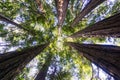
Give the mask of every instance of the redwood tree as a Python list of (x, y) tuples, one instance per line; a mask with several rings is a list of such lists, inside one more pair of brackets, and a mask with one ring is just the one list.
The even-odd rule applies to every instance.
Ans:
[(26, 30), (24, 27), (19, 24), (18, 24), (7, 18), (1, 14), (0, 15), (0, 21), (3, 21), (9, 23), (18, 27), (22, 29)]
[(19, 24), (13, 21), (6, 17), (1, 14), (0, 15), (0, 21), (7, 22), (5, 23), (11, 24), (19, 28), (24, 30), (25, 31), (29, 32), (30, 34), (35, 35), (35, 32), (26, 28)]
[(71, 35), (71, 37), (74, 37), (72, 38), (77, 37), (120, 37), (120, 13), (119, 13), (115, 15), (105, 19), (94, 24), (85, 28), (85, 29), (79, 31)]
[(73, 21), (71, 25), (73, 27), (78, 23), (80, 23), (78, 22), (82, 20), (82, 18), (83, 18), (95, 8), (103, 2), (106, 0), (90, 0), (90, 1), (80, 13), (79, 12), (77, 17), (76, 15), (76, 17)]
[(119, 80), (120, 78), (120, 47), (115, 46), (111, 45), (105, 45), (89, 44), (82, 44), (70, 42), (67, 43), (67, 44), (72, 47), (76, 49), (80, 54), (81, 55), (85, 57), (89, 60), (91, 61), (100, 67), (105, 71), (111, 75), (117, 80)]
[(47, 72), (52, 60), (52, 55), (49, 53), (47, 56), (46, 60), (44, 64), (40, 70), (38, 74), (35, 79), (36, 80), (45, 80), (45, 78), (47, 74)]
[[(40, 66), (41, 68), (36, 79), (40, 79), (39, 80), (47, 78), (54, 80), (60, 79), (64, 80), (70, 80), (70, 78), (86, 79), (86, 80), (91, 78), (92, 70), (89, 65), (89, 61), (83, 59), (83, 57), (78, 57), (77, 53), (65, 46), (64, 46), (63, 42), (67, 41), (69, 39), (73, 41), (79, 40), (77, 38), (76, 40), (70, 39), (72, 38), (67, 38), (69, 34), (74, 33), (78, 28), (71, 29), (69, 23), (73, 20), (74, 16), (78, 13), (79, 9), (82, 4), (80, 3), (83, 1), (87, 1), (88, 3), (88, 0), (55, 0), (0, 0), (0, 44), (7, 45), (4, 47), (0, 47), (0, 52), (6, 51), (6, 49), (11, 49), (11, 47), (18, 46), (22, 46), (20, 47), (36, 44), (48, 42), (50, 42), (50, 47), (46, 49), (46, 52), (49, 52), (55, 56), (55, 60), (53, 60), (53, 65), (48, 61), (42, 66), (41, 64)], [(38, 47), (37, 46), (35, 47), (19, 51), (12, 52), (0, 55), (0, 80), (10, 80), (14, 78), (25, 66), (31, 60), (47, 46), (47, 44)], [(109, 46), (109, 51), (106, 45), (104, 50), (102, 46), (98, 46), (101, 48), (92, 47), (88, 45), (80, 47), (78, 44), (75, 44), (75, 49), (76, 47), (79, 51), (84, 52), (83, 56), (84, 56), (100, 67), (105, 70), (110, 74), (117, 79), (119, 78), (119, 68), (120, 62), (118, 59), (119, 57), (118, 52), (119, 54), (119, 49), (114, 50), (113, 47)], [(88, 19), (87, 19), (81, 23), (79, 28), (84, 28), (87, 22), (93, 23), (92, 22), (99, 14), (101, 18), (102, 16), (100, 15), (106, 16), (119, 11), (119, 0), (114, 0), (111, 4), (111, 0), (108, 0), (108, 1), (110, 5), (106, 4), (100, 6), (97, 14), (93, 12), (94, 15), (90, 15)], [(89, 0), (90, 2), (86, 5), (82, 5), (86, 7), (78, 14), (73, 22), (72, 26), (76, 25), (81, 20), (96, 7), (100, 4), (106, 0)], [(29, 70), (30, 70), (28, 74), (32, 75), (31, 74), (31, 66), (33, 67), (34, 63), (31, 65), (31, 63), (29, 68), (30, 69), (26, 70), (17, 77), (16, 78), (17, 80), (26, 79), (32, 80), (34, 77), (34, 75), (29, 77), (27, 74), (28, 70)], [(119, 24), (119, 19), (117, 19), (117, 22), (114, 18), (114, 24), (108, 21), (107, 25), (102, 25), (106, 23), (105, 21), (96, 26), (99, 28), (104, 28), (101, 30), (103, 30), (100, 34), (106, 30), (107, 29), (103, 27), (109, 25), (109, 24), (113, 26)], [(39, 60), (37, 59), (40, 63), (44, 61), (45, 59), (46, 54), (43, 53), (43, 55), (39, 55)], [(51, 75), (48, 70), (49, 64), (51, 68), (55, 67), (54, 71)], [(81, 43), (85, 41), (86, 39), (82, 38), (84, 39), (79, 39)], [(25, 32), (27, 31), (36, 35), (32, 35)], [(19, 28), (24, 29), (22, 31), (17, 28)], [(57, 33), (58, 30), (60, 34), (58, 36)], [(82, 37), (88, 32), (86, 31)], [(96, 39), (92, 39), (92, 41), (96, 41)], [(55, 12), (55, 6), (57, 10)], [(92, 18), (94, 19), (92, 20), (88, 20)], [(68, 44), (72, 45), (72, 42)], [(58, 23), (56, 20), (57, 17), (58, 21)], [(112, 55), (115, 53), (117, 55)], [(117, 29), (119, 30), (118, 26)], [(63, 31), (61, 34), (62, 29)], [(58, 25), (56, 25), (57, 22)], [(92, 29), (89, 30), (92, 31)], [(53, 14), (56, 13), (58, 14)], [(13, 25), (8, 25), (11, 24)], [(98, 26), (101, 25), (100, 27)], [(104, 53), (106, 52), (107, 54)], [(75, 54), (70, 54), (73, 53)]]
[(64, 20), (66, 16), (68, 6), (69, 2), (69, 0), (55, 0), (56, 7), (57, 11), (58, 21), (58, 25), (61, 26), (63, 25)]
[(55, 0), (56, 7), (57, 11), (58, 25), (58, 29), (59, 33), (58, 31), (59, 35), (61, 32), (61, 28), (65, 19), (66, 15), (69, 2), (69, 0)]
[(44, 51), (42, 50), (48, 46), (48, 44), (45, 44), (36, 46), (26, 49), (25, 49), (21, 51), (17, 51), (5, 53), (0, 55), (0, 80), (13, 80), (16, 76), (19, 72), (20, 73), (27, 64), (28, 63), (41, 52)]

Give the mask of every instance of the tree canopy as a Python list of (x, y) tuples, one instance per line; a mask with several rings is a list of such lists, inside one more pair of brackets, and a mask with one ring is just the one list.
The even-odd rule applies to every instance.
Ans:
[[(119, 24), (120, 18), (120, 0), (0, 0), (0, 62), (1, 60), (0, 67), (0, 71), (7, 71), (6, 74), (13, 69), (12, 67), (8, 68), (11, 69), (7, 72), (8, 67), (3, 70), (3, 66), (7, 65), (11, 66), (13, 62), (15, 65), (14, 59), (19, 63), (23, 64), (29, 55), (38, 54), (31, 58), (26, 62), (20, 71), (18, 75), (15, 75), (15, 80), (39, 80), (40, 77), (43, 80), (100, 80), (98, 79), (105, 80), (113, 80), (114, 78), (118, 79), (111, 74), (107, 73), (106, 69), (101, 70), (103, 67), (98, 66), (99, 62), (98, 63), (97, 58), (94, 58), (97, 62), (94, 63), (93, 60), (86, 58), (86, 56), (78, 54), (80, 53), (84, 54), (85, 51), (82, 52), (80, 51), (77, 52), (74, 48), (70, 47), (66, 42), (72, 42), (77, 45), (80, 44), (86, 44), (94, 45), (99, 44), (103, 45), (108, 45), (110, 44), (119, 47), (120, 45), (120, 38), (119, 40), (120, 32), (120, 22)], [(93, 50), (93, 53), (96, 49), (89, 48), (91, 49), (89, 51), (86, 47), (86, 54)], [(105, 52), (105, 50), (101, 46), (98, 51)], [(2, 55), (6, 55), (10, 56), (14, 55), (14, 57), (7, 57)], [(22, 61), (21, 60), (26, 53), (28, 53)], [(0, 77), (2, 80), (2, 73), (0, 72)], [(98, 36), (95, 35), (105, 35), (104, 37)], [(37, 45), (42, 45), (38, 49)], [(78, 50), (83, 49), (79, 46)], [(20, 57), (16, 54), (21, 54)], [(117, 69), (120, 69), (119, 65)], [(118, 75), (120, 79), (120, 74), (118, 74)], [(115, 58), (120, 58), (119, 56)], [(118, 59), (118, 63), (120, 62)], [(15, 66), (15, 68), (17, 67), (19, 66)], [(111, 48), (108, 49), (112, 50)], [(102, 58), (103, 59), (108, 57)], [(120, 51), (117, 52), (120, 53)], [(100, 63), (103, 64), (103, 62)], [(112, 46), (107, 46), (110, 47)]]

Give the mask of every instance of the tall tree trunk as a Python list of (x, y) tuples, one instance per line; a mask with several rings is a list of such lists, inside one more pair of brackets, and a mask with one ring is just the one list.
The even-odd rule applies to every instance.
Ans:
[(75, 33), (71, 35), (72, 38), (79, 37), (120, 37), (120, 13), (118, 14), (117, 14), (108, 18), (105, 19), (96, 23), (91, 26), (89, 26), (86, 28)]
[(43, 44), (45, 45), (39, 45), (31, 48), (25, 49), (21, 51), (7, 52), (9, 53), (0, 54), (0, 80), (13, 80), (16, 76), (16, 75), (20, 73), (27, 64), (28, 63), (41, 52), (44, 51), (42, 50), (48, 46), (48, 44)]
[(80, 56), (81, 55), (85, 57), (89, 60), (96, 64), (97, 66), (101, 68), (108, 73), (113, 76), (116, 80), (120, 80), (120, 47), (109, 45), (103, 45), (87, 44), (82, 44), (70, 42), (66, 43), (80, 52)]
[(76, 15), (76, 17), (73, 21), (71, 25), (71, 27), (73, 27), (78, 23), (80, 23), (78, 22), (82, 20), (82, 18), (83, 18), (95, 8), (103, 2), (106, 0), (90, 0), (90, 1), (86, 6), (78, 15), (77, 17)]
[(57, 11), (58, 22), (58, 26), (61, 27), (62, 27), (64, 21), (66, 16), (68, 6), (69, 2), (69, 0), (55, 0), (56, 7)]
[(3, 22), (9, 23), (16, 26), (17, 27), (26, 31), (32, 34), (32, 35), (36, 34), (34, 32), (28, 29), (27, 29), (19, 24), (14, 22), (14, 21), (11, 20), (7, 18), (1, 14), (0, 15), (0, 21), (5, 21)]
[(34, 79), (37, 80), (45, 80), (45, 78), (47, 74), (48, 69), (51, 63), (52, 57), (52, 55), (50, 54), (48, 54), (47, 58), (44, 64), (40, 70), (36, 78)]

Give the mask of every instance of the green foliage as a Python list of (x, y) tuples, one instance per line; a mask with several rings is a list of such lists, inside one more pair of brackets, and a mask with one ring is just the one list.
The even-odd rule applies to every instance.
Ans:
[[(10, 24), (2, 21), (0, 21), (0, 39), (3, 39), (3, 42), (10, 45), (4, 48), (5, 51), (9, 51), (12, 48), (17, 47), (17, 49), (22, 48), (28, 47), (49, 42), (50, 42), (50, 45), (39, 55), (34, 59), (38, 60), (37, 70), (41, 69), (43, 65), (47, 59), (48, 54), (52, 55), (53, 58), (50, 65), (45, 67), (53, 68), (57, 67), (57, 68), (56, 72), (55, 70), (54, 79), (51, 80), (71, 80), (75, 77), (76, 77), (80, 80), (88, 80), (91, 78), (92, 74), (92, 69), (90, 65), (91, 62), (79, 55), (76, 51), (69, 47), (64, 44), (64, 42), (71, 41), (82, 43), (86, 42), (94, 44), (99, 43), (104, 43), (106, 40), (106, 38), (81, 38), (73, 39), (69, 38), (69, 34), (70, 35), (91, 25), (118, 12), (120, 9), (120, 1), (116, 0), (112, 5), (107, 5), (107, 1), (102, 4), (95, 9), (90, 13), (78, 24), (73, 28), (71, 28), (71, 23), (73, 20), (78, 14), (82, 9), (84, 0), (70, 0), (68, 7), (67, 14), (64, 23), (62, 27), (62, 32), (60, 37), (58, 34), (57, 17), (54, 0), (41, 0), (45, 11), (44, 13), (39, 12), (35, 0), (0, 0), (0, 14), (1, 14), (13, 21), (20, 24), (22, 26), (27, 29), (28, 29), (34, 33), (36, 35), (32, 35), (28, 33), (24, 30), (22, 30), (13, 25)], [(26, 68), (24, 68), (23, 72), (19, 74), (20, 75), (16, 77), (16, 80), (33, 80), (35, 77), (37, 73), (31, 79), (27, 76), (32, 68), (30, 66), (28, 69), (26, 65)], [(49, 68), (46, 78), (50, 80), (51, 75), (54, 71), (51, 74)], [(120, 40), (116, 38), (116, 44), (120, 45)], [(36, 60), (35, 63), (37, 63)], [(47, 2), (50, 1), (49, 3)]]
[(50, 80), (69, 80), (71, 77), (69, 72), (58, 72), (53, 78), (52, 76)]

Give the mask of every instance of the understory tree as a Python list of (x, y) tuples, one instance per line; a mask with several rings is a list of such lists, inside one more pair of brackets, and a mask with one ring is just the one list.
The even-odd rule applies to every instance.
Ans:
[(7, 80), (7, 79), (11, 80), (15, 78), (18, 73), (20, 73), (20, 70), (21, 72), (27, 63), (28, 63), (41, 52), (44, 51), (42, 50), (48, 46), (48, 44), (43, 44), (45, 45), (34, 46), (33, 48), (29, 48), (21, 51), (17, 51), (5, 53), (0, 55), (0, 79), (3, 80)]

